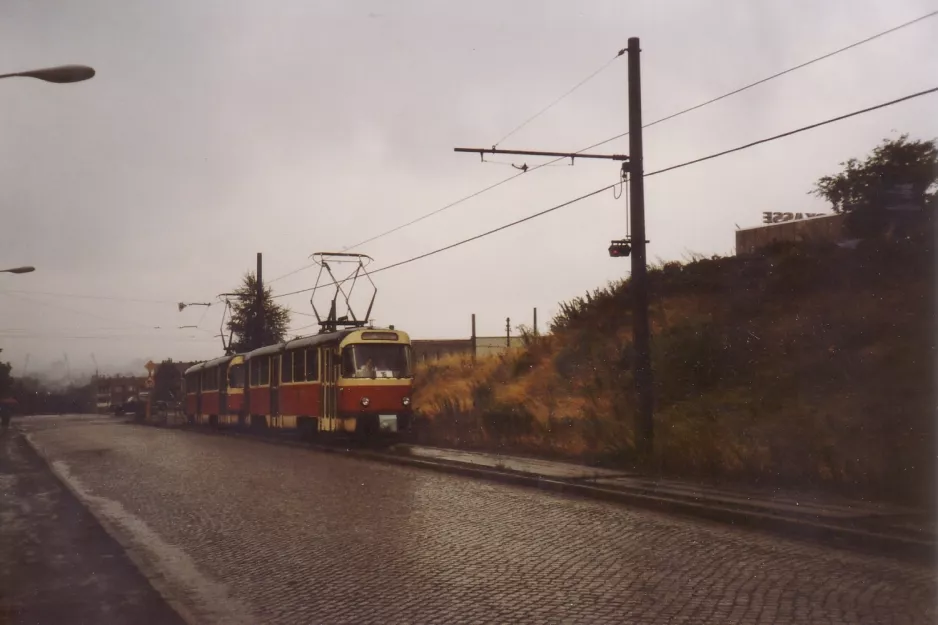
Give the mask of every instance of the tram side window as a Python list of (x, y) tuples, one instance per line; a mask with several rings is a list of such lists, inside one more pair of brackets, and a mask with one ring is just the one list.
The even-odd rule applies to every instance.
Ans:
[(295, 353), (289, 350), (281, 355), (281, 382), (289, 383), (294, 381), (292, 362)]
[(305, 350), (306, 354), (306, 364), (305, 379), (308, 381), (314, 381), (318, 379), (318, 348), (314, 347), (310, 347)]
[(262, 386), (266, 386), (270, 384), (270, 356), (265, 356), (260, 359), (259, 366), (259, 384)]
[(305, 359), (304, 350), (299, 349), (292, 352), (293, 356), (293, 370), (292, 374), (294, 381), (299, 382), (304, 381), (305, 377)]
[(206, 391), (212, 391), (217, 390), (217, 369), (213, 368), (203, 370), (202, 377), (202, 389)]
[(260, 368), (260, 363), (258, 359), (252, 359), (250, 362), (250, 386), (256, 386), (259, 384), (260, 374), (259, 376)]

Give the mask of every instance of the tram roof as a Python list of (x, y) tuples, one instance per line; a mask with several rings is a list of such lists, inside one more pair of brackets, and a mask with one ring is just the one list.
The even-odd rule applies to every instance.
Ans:
[(204, 369), (226, 364), (234, 358), (234, 355), (227, 355), (197, 364), (185, 370), (184, 375), (188, 375), (192, 373), (195, 373)]
[(246, 360), (256, 357), (273, 354), (277, 353), (285, 349), (289, 349), (319, 345), (325, 343), (340, 341), (360, 328), (354, 328), (293, 339), (289, 341), (263, 347), (244, 354)]
[(236, 356), (242, 356), (246, 360), (260, 356), (274, 354), (286, 349), (309, 347), (331, 342), (338, 342), (357, 331), (375, 330), (373, 328), (349, 328), (332, 332), (302, 337), (256, 349), (251, 351), (235, 355), (224, 356), (195, 365), (185, 371), (185, 375), (203, 370), (203, 369), (226, 364)]

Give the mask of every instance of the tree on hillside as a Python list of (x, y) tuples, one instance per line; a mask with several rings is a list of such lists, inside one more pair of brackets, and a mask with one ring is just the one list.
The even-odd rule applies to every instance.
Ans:
[(284, 340), (290, 320), (289, 310), (273, 301), (271, 288), (265, 286), (262, 299), (264, 314), (264, 329), (260, 341), (256, 340), (260, 332), (256, 303), (256, 275), (252, 272), (247, 272), (244, 277), (241, 286), (236, 289), (237, 298), (232, 301), (231, 319), (227, 322), (227, 328), (232, 334), (231, 350), (235, 353), (248, 351), (257, 347), (274, 344)]
[[(829, 201), (836, 213), (846, 214), (846, 227), (857, 237), (871, 237), (883, 232), (896, 223), (895, 217), (904, 213), (913, 217), (930, 218), (935, 206), (935, 190), (938, 179), (938, 146), (935, 141), (908, 140), (908, 135), (902, 135), (898, 139), (882, 141), (863, 162), (854, 157), (840, 164), (845, 168), (838, 174), (820, 177), (811, 193)], [(890, 211), (887, 206), (903, 203), (920, 207), (918, 211), (908, 212)]]

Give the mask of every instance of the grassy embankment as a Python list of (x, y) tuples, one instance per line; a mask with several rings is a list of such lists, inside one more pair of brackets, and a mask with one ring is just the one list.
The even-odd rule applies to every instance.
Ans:
[(933, 252), (920, 245), (882, 243), (854, 250), (803, 245), (778, 248), (763, 256), (696, 259), (687, 263), (667, 263), (650, 271), (656, 404), (654, 453), (643, 460), (634, 453), (632, 421), (635, 402), (630, 357), (631, 342), (629, 281), (615, 284), (564, 304), (548, 335), (529, 339), (525, 348), (472, 363), (469, 358), (455, 356), (418, 367), (416, 437), (425, 443), (566, 458), (609, 466), (634, 467), (661, 474), (775, 486), (829, 489), (850, 494), (922, 503), (930, 497), (927, 486), (932, 483), (935, 405), (935, 280)]

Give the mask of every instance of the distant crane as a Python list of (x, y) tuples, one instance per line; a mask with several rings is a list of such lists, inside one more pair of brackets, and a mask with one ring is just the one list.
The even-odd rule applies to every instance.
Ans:
[(63, 352), (65, 366), (66, 368), (66, 376), (69, 383), (71, 382), (71, 376), (70, 367), (68, 359), (67, 353)]
[(99, 373), (99, 367), (95, 356), (92, 352), (91, 354), (91, 358), (95, 366), (95, 377), (98, 377)]
[(23, 371), (21, 375), (23, 377), (25, 377), (27, 372), (30, 358), (30, 355), (31, 354), (27, 353), (24, 364)]

